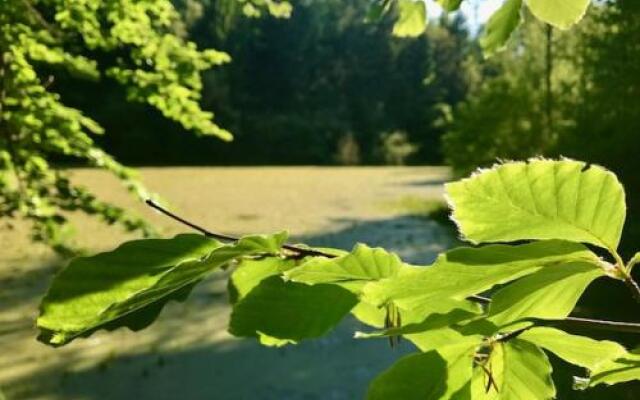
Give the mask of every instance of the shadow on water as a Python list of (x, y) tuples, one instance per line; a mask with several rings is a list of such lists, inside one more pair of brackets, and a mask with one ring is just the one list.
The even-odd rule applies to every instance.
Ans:
[[(323, 338), (283, 348), (266, 348), (251, 340), (235, 339), (225, 333), (229, 310), (226, 301), (223, 273), (201, 284), (185, 304), (173, 303), (167, 306), (154, 325), (144, 332), (136, 333), (121, 330), (109, 333), (101, 332), (91, 339), (79, 340), (62, 349), (50, 350), (41, 345), (26, 341), (33, 356), (20, 358), (26, 365), (23, 372), (2, 383), (8, 399), (177, 399), (255, 399), (274, 400), (353, 399), (362, 398), (370, 381), (399, 357), (414, 349), (406, 340), (397, 349), (390, 349), (385, 340), (353, 340), (354, 331), (368, 329), (349, 316), (332, 334)], [(454, 243), (449, 230), (430, 220), (410, 217), (395, 217), (387, 219), (367, 220), (334, 219), (337, 230), (293, 238), (311, 245), (350, 249), (358, 241), (397, 252), (407, 262), (423, 265), (432, 262), (436, 254)], [(12, 295), (23, 296), (23, 301), (33, 303), (41, 296), (53, 270), (48, 266), (23, 283), (36, 279), (41, 282), (37, 288), (19, 288), (19, 282), (14, 282), (15, 290)], [(9, 335), (16, 338), (35, 337), (35, 330), (31, 328)], [(5, 355), (2, 361), (6, 368), (11, 368), (11, 359), (18, 356)], [(48, 362), (38, 362), (48, 356)]]

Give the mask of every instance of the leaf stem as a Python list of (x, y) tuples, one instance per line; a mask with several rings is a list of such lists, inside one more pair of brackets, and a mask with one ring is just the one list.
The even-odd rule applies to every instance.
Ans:
[[(573, 327), (582, 327), (603, 330), (632, 333), (640, 333), (640, 323), (622, 322), (575, 317), (567, 317), (561, 320), (546, 320), (534, 318), (526, 319), (539, 325), (567, 325)], [(481, 304), (486, 305), (491, 304), (491, 299), (483, 296), (475, 295), (467, 297), (468, 300)]]
[[(209, 237), (219, 240), (229, 242), (237, 242), (240, 238), (223, 234), (212, 232), (194, 223), (189, 221), (166, 209), (151, 199), (146, 199), (145, 203), (152, 208), (180, 223), (189, 227)], [(282, 248), (293, 252), (301, 256), (320, 256), (330, 258), (335, 258), (335, 255), (317, 250), (304, 248), (288, 244), (284, 244)]]
[(624, 283), (631, 292), (632, 296), (637, 303), (640, 303), (640, 287), (636, 281), (632, 278), (631, 273), (631, 268), (636, 261), (632, 260), (629, 264), (629, 266), (625, 266), (625, 264), (622, 258), (615, 249), (608, 248), (608, 250), (615, 260), (615, 267), (618, 271)]

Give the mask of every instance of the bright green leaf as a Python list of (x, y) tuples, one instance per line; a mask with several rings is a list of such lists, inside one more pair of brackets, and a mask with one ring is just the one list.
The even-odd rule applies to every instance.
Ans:
[(418, 36), (424, 32), (427, 20), (426, 17), (426, 6), (424, 0), (397, 0), (398, 18), (393, 27), (393, 35), (400, 37), (413, 37)]
[(607, 341), (599, 341), (586, 337), (570, 334), (558, 329), (547, 327), (534, 327), (520, 334), (519, 339), (528, 341), (542, 348), (555, 354), (567, 362), (593, 370), (610, 360), (616, 359), (626, 353), (624, 347), (615, 342)]
[(402, 358), (391, 367), (373, 380), (369, 388), (366, 399), (371, 400), (387, 400), (391, 399), (416, 400), (445, 400), (452, 399), (455, 394), (459, 400), (471, 398), (468, 391), (466, 398), (460, 395), (471, 379), (472, 371), (472, 359), (477, 343), (473, 338), (465, 341), (453, 342), (446, 346), (440, 347), (437, 351), (433, 350), (425, 353), (413, 354)]
[(362, 281), (377, 280), (397, 275), (403, 263), (396, 254), (390, 253), (380, 248), (371, 248), (363, 244), (357, 244), (352, 252), (344, 256), (332, 259), (316, 257), (298, 267), (286, 272), (285, 277), (295, 282), (309, 284), (346, 282), (347, 281)]
[[(555, 398), (556, 391), (551, 377), (552, 369), (547, 357), (540, 348), (523, 340), (514, 339), (508, 342), (496, 344), (484, 369), (478, 366), (474, 371), (472, 387), (473, 400), (546, 400)], [(496, 385), (488, 385), (489, 371), (491, 376)]]
[(263, 280), (241, 300), (234, 306), (229, 327), (230, 333), (236, 336), (252, 337), (262, 335), (266, 335), (272, 338), (297, 342), (303, 339), (321, 337), (339, 323), (351, 310), (357, 304), (357, 297), (349, 291), (336, 285), (320, 284), (311, 286), (293, 282), (286, 282), (279, 276), (273, 276)]
[(499, 326), (527, 318), (552, 319), (561, 319), (570, 314), (578, 300), (588, 285), (594, 280), (604, 275), (603, 269), (593, 263), (579, 262), (575, 262), (567, 264), (557, 265), (544, 268), (513, 283), (499, 290), (493, 294), (488, 316), (488, 320)]
[(601, 167), (570, 160), (558, 161), (533, 159), (528, 162), (517, 162), (502, 164), (475, 174), (470, 178), (447, 184), (446, 189), (455, 220), (461, 233), (472, 243), (513, 241), (535, 239), (559, 239), (588, 243), (614, 251), (618, 246), (626, 213), (624, 190), (615, 175)]
[(550, 24), (558, 28), (567, 29), (581, 20), (584, 16), (591, 0), (525, 0), (528, 7), (532, 14), (542, 21)]
[(458, 10), (463, 0), (437, 0), (438, 4), (446, 11), (448, 12), (452, 12)]
[(484, 29), (482, 36), (479, 41), (485, 55), (488, 56), (503, 48), (511, 35), (519, 25), (521, 20), (521, 12), (522, 0), (506, 0), (499, 10), (494, 13), (488, 21)]
[(202, 279), (214, 270), (243, 255), (276, 252), (286, 239), (286, 233), (271, 236), (248, 236), (235, 243), (225, 245), (199, 235), (179, 235), (171, 239), (152, 239), (131, 241), (122, 245), (113, 251), (73, 260), (54, 280), (41, 305), (41, 313), (37, 323), (43, 341), (55, 345), (65, 344), (79, 336), (89, 334), (98, 328), (107, 325), (110, 329), (122, 326), (131, 326), (132, 321), (126, 317), (142, 310), (151, 308), (153, 317), (160, 311), (155, 305), (165, 303), (167, 298), (178, 294), (183, 298), (183, 291)]
[[(502, 245), (494, 245), (477, 248), (458, 248), (440, 255), (434, 265), (405, 275), (369, 283), (363, 289), (364, 298), (372, 304), (383, 305), (391, 301), (401, 308), (408, 309), (428, 305), (438, 307), (443, 298), (452, 298), (461, 300), (468, 296), (485, 291), (498, 284), (505, 283), (535, 272), (548, 265), (580, 260), (594, 260), (595, 256), (582, 245), (563, 241), (543, 241), (518, 246)], [(433, 312), (445, 312), (449, 310), (442, 309)]]
[(591, 377), (589, 382), (589, 386), (593, 386), (601, 384), (609, 385), (636, 380), (640, 380), (640, 349), (637, 349), (620, 357), (602, 364), (591, 371)]
[(245, 259), (240, 262), (235, 270), (231, 275), (229, 279), (228, 285), (231, 303), (235, 303), (240, 299), (244, 297), (263, 280), (274, 275), (279, 275), (285, 271), (295, 266), (295, 261), (291, 259), (285, 259), (278, 257), (267, 257), (269, 258), (251, 259)]

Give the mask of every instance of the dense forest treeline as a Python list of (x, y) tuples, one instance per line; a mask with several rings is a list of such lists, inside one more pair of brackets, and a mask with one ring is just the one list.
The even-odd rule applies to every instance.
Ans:
[[(393, 14), (379, 23), (365, 23), (370, 0), (356, 0), (346, 3), (339, 0), (318, 1), (308, 0), (294, 2), (290, 18), (261, 17), (245, 18), (235, 1), (176, 1), (185, 16), (186, 26), (179, 28), (201, 47), (221, 49), (231, 55), (232, 63), (205, 73), (203, 108), (215, 111), (217, 123), (235, 135), (233, 143), (222, 143), (215, 139), (185, 135), (181, 126), (168, 122), (150, 107), (121, 102), (126, 93), (108, 82), (84, 83), (81, 91), (77, 82), (56, 81), (57, 88), (70, 104), (81, 107), (105, 127), (108, 134), (98, 141), (121, 161), (132, 165), (211, 164), (327, 164), (442, 163), (439, 138), (444, 132), (442, 121), (443, 111), (456, 105), (467, 96), (466, 61), (473, 52), (479, 53), (462, 16), (444, 18), (430, 25), (425, 34), (415, 39), (399, 38), (392, 36)], [(86, 93), (101, 93), (87, 97)]]
[(215, 111), (218, 123), (235, 134), (234, 143), (222, 143), (212, 138), (184, 135), (182, 126), (167, 121), (148, 106), (123, 103), (124, 91), (106, 82), (81, 83), (59, 80), (54, 84), (67, 101), (86, 110), (110, 132), (99, 141), (122, 162), (137, 165), (203, 164), (207, 165), (316, 164), (434, 164), (447, 162), (463, 173), (501, 158), (521, 158), (538, 154), (565, 155), (602, 163), (628, 178), (637, 168), (632, 155), (640, 148), (640, 139), (635, 138), (640, 119), (637, 112), (639, 77), (637, 61), (640, 24), (637, 1), (627, 0), (596, 2), (584, 22), (570, 32), (552, 30), (525, 14), (526, 25), (512, 38), (506, 51), (484, 60), (476, 36), (470, 34), (468, 23), (460, 13), (432, 21), (424, 34), (417, 38), (397, 38), (392, 35), (393, 15), (376, 24), (365, 21), (370, 1), (308, 0), (294, 1), (290, 17), (246, 18), (239, 2), (224, 0), (175, 0), (176, 5), (182, 12), (186, 22), (176, 29), (203, 48), (214, 47), (230, 53), (233, 62), (205, 73), (203, 108)]

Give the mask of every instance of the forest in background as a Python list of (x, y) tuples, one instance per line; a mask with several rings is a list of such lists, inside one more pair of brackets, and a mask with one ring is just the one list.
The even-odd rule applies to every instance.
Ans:
[(569, 32), (550, 28), (529, 15), (503, 51), (485, 58), (479, 43), (483, 27), (472, 27), (459, 12), (430, 21), (425, 33), (414, 39), (393, 36), (393, 12), (376, 23), (367, 22), (370, 0), (296, 0), (288, 18), (265, 14), (249, 19), (242, 2), (223, 0), (174, 0), (185, 21), (174, 28), (176, 33), (195, 41), (200, 48), (220, 48), (231, 56), (232, 62), (204, 73), (202, 107), (215, 112), (217, 124), (235, 134), (233, 142), (225, 143), (211, 137), (184, 134), (185, 127), (166, 119), (149, 105), (124, 102), (126, 90), (107, 81), (81, 81), (61, 75), (50, 85), (69, 104), (84, 110), (104, 127), (107, 133), (96, 141), (123, 163), (131, 165), (307, 165), (450, 164), (459, 176), (502, 159), (521, 159), (537, 155), (573, 157), (604, 165), (616, 172), (629, 190), (630, 237), (640, 237), (635, 210), (640, 210), (640, 159), (635, 155), (640, 149), (640, 64), (640, 4), (635, 0), (595, 1), (585, 19)]

